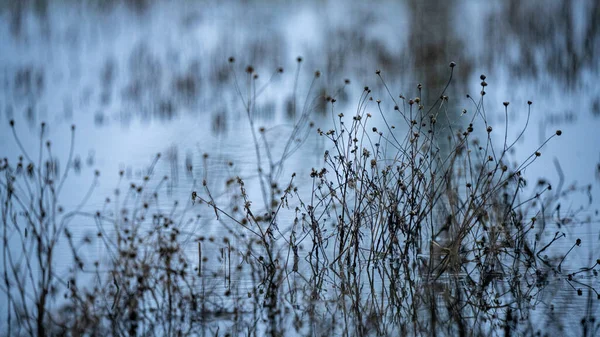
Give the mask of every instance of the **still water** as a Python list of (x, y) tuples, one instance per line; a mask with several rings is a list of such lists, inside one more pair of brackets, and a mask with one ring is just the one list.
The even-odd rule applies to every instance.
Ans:
[[(505, 126), (503, 101), (509, 101), (507, 137), (517, 137), (526, 121), (528, 100), (533, 101), (528, 130), (518, 145), (514, 158), (525, 158), (559, 128), (564, 134), (541, 149), (542, 155), (524, 174), (533, 182), (542, 177), (560, 187), (592, 185), (593, 205), (582, 211), (569, 227), (560, 229), (568, 235), (562, 248), (569, 249), (574, 238), (585, 237), (581, 248), (568, 257), (586, 260), (600, 258), (597, 205), (600, 176), (600, 89), (598, 85), (600, 41), (600, 4), (595, 1), (442, 1), (407, 1), (345, 4), (342, 0), (293, 4), (281, 1), (259, 3), (108, 1), (101, 4), (60, 2), (6, 2), (0, 5), (0, 87), (0, 156), (15, 160), (20, 153), (7, 121), (14, 119), (24, 147), (37, 154), (39, 124), (45, 120), (52, 143), (60, 164), (65, 165), (70, 141), (69, 125), (76, 124), (75, 156), (82, 167), (70, 177), (61, 201), (65, 208), (77, 207), (93, 181), (93, 171), (100, 170), (100, 179), (84, 208), (91, 212), (104, 207), (105, 198), (113, 196), (115, 189), (143, 179), (157, 153), (162, 153), (153, 176), (170, 178), (163, 188), (169, 198), (160, 199), (167, 206), (180, 199), (180, 207), (195, 212), (189, 196), (202, 188), (203, 179), (220, 202), (229, 201), (225, 180), (238, 175), (247, 178), (250, 197), (261, 201), (256, 175), (255, 144), (244, 105), (250, 81), (264, 89), (255, 103), (254, 128), (265, 127), (265, 139), (274, 157), (280, 156), (303, 111), (310, 111), (311, 129), (305, 124), (300, 134), (305, 143), (287, 160), (279, 181), (284, 185), (295, 171), (301, 191), (310, 192), (310, 169), (323, 166), (323, 152), (332, 145), (317, 135), (316, 128), (329, 129), (332, 125), (332, 111), (318, 97), (337, 96), (336, 112), (352, 115), (365, 85), (390, 109), (393, 105), (374, 70), (379, 69), (394, 95), (416, 96), (418, 82), (424, 86), (423, 102), (433, 104), (449, 78), (449, 61), (458, 63), (448, 92), (450, 111), (459, 116), (463, 108), (473, 109), (465, 94), (480, 95), (479, 74), (487, 74), (486, 111), (491, 125)], [(569, 313), (583, 307), (565, 283), (556, 287), (558, 306)], [(562, 206), (574, 210), (588, 202), (586, 193), (573, 196)], [(199, 229), (206, 235), (223, 236), (227, 231), (208, 222)], [(82, 223), (75, 234), (94, 233), (95, 226)], [(251, 64), (260, 76), (252, 81), (244, 71)], [(389, 123), (402, 123), (400, 116), (390, 116)], [(322, 75), (313, 82), (316, 69)], [(227, 62), (232, 55), (236, 63)], [(599, 313), (595, 303), (592, 312)]]

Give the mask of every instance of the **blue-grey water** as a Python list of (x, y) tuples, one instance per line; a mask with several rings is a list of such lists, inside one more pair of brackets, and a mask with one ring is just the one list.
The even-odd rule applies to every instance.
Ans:
[[(567, 238), (557, 243), (557, 249), (568, 250), (576, 238), (583, 238), (582, 246), (570, 254), (566, 262), (600, 259), (600, 232), (597, 214), (600, 183), (600, 87), (597, 83), (600, 71), (600, 5), (595, 1), (430, 1), (370, 2), (318, 1), (302, 3), (272, 2), (216, 2), (120, 1), (95, 2), (5, 1), (0, 6), (0, 155), (14, 162), (21, 153), (8, 126), (12, 118), (24, 147), (37, 157), (39, 124), (46, 121), (56, 156), (64, 166), (68, 155), (71, 123), (76, 125), (74, 155), (81, 163), (81, 171), (71, 173), (60, 202), (67, 209), (77, 207), (93, 182), (94, 169), (100, 171), (99, 181), (83, 209), (92, 213), (101, 208), (119, 185), (119, 170), (125, 172), (121, 187), (142, 179), (157, 153), (162, 154), (154, 172), (155, 177), (170, 176), (163, 189), (168, 197), (160, 199), (166, 209), (177, 199), (181, 208), (195, 213), (190, 197), (192, 191), (201, 191), (204, 178), (218, 201), (226, 203), (230, 195), (224, 183), (232, 175), (246, 177), (250, 196), (262, 206), (256, 175), (255, 147), (243, 101), (235, 88), (237, 79), (242, 96), (247, 98), (248, 82), (256, 81), (258, 89), (267, 85), (256, 103), (255, 128), (266, 127), (265, 137), (275, 157), (280, 156), (302, 110), (310, 107), (314, 128), (304, 130), (306, 141), (286, 162), (280, 180), (283, 186), (295, 171), (300, 192), (310, 192), (310, 169), (323, 166), (323, 152), (332, 145), (317, 136), (316, 128), (331, 129), (331, 110), (312, 101), (321, 94), (333, 95), (341, 88), (335, 113), (354, 114), (364, 85), (373, 88), (372, 97), (393, 106), (374, 70), (379, 69), (394, 95), (415, 96), (417, 83), (424, 84), (423, 102), (433, 103), (447, 82), (451, 60), (457, 64), (448, 94), (450, 112), (459, 117), (463, 108), (475, 111), (465, 94), (480, 95), (479, 74), (487, 74), (486, 115), (496, 130), (504, 130), (504, 101), (508, 101), (508, 139), (517, 137), (526, 121), (528, 100), (533, 101), (528, 130), (516, 148), (514, 159), (525, 158), (558, 129), (564, 132), (541, 149), (542, 155), (524, 172), (532, 186), (542, 176), (564, 192), (572, 185), (592, 185), (593, 203), (561, 230)], [(581, 314), (586, 306), (586, 297), (576, 297), (564, 281), (544, 293), (541, 301), (574, 316), (565, 321), (565, 330), (579, 336)], [(189, 226), (189, 231), (219, 238), (228, 234), (217, 222), (208, 221)], [(563, 201), (563, 211), (588, 205), (587, 193), (574, 193)], [(73, 229), (80, 236), (96, 232), (95, 224), (83, 222)], [(250, 81), (244, 70), (248, 64), (255, 68), (260, 78)], [(303, 56), (295, 95), (297, 55)], [(291, 115), (288, 108), (295, 97), (298, 113)], [(310, 88), (316, 69), (323, 75)], [(390, 116), (390, 123), (402, 123), (400, 116)], [(497, 131), (497, 141), (501, 143), (505, 133)], [(594, 302), (591, 313), (598, 315), (598, 305)], [(69, 258), (68, 250), (57, 258)], [(230, 55), (236, 59), (232, 66), (228, 61)], [(352, 82), (344, 87), (346, 77)]]

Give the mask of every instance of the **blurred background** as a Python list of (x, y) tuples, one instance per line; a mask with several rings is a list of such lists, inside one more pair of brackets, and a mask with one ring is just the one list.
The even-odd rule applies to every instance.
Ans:
[[(62, 1), (34, 0), (0, 2), (0, 156), (15, 160), (20, 153), (8, 124), (13, 119), (25, 148), (37, 151), (39, 124), (44, 120), (49, 126), (49, 138), (53, 140), (57, 164), (67, 162), (71, 123), (76, 125), (75, 158), (78, 165), (64, 202), (66, 206), (78, 204), (92, 180), (92, 168), (101, 171), (101, 180), (88, 207), (99, 208), (116, 186), (120, 169), (124, 171), (127, 179), (140, 179), (157, 152), (164, 154), (156, 169), (159, 175), (169, 175), (168, 192), (175, 198), (186, 199), (205, 176), (213, 189), (223, 189), (226, 177), (253, 173), (256, 160), (248, 120), (236, 88), (236, 79), (245, 96), (247, 85), (246, 67), (251, 64), (259, 75), (259, 86), (270, 83), (256, 103), (255, 126), (267, 126), (267, 138), (274, 149), (286, 143), (305, 101), (324, 101), (311, 107), (310, 119), (324, 131), (331, 127), (331, 110), (322, 97), (337, 94), (336, 112), (354, 113), (365, 85), (371, 87), (373, 97), (383, 99), (391, 115), (393, 105), (375, 72), (378, 68), (394, 96), (417, 97), (417, 84), (422, 82), (425, 105), (435, 103), (450, 77), (449, 62), (457, 62), (449, 90), (449, 112), (460, 122), (461, 109), (476, 110), (466, 94), (479, 97), (481, 73), (487, 76), (485, 103), (489, 122), (499, 130), (504, 130), (504, 101), (508, 101), (508, 137), (513, 140), (525, 126), (529, 99), (533, 101), (529, 126), (514, 155), (516, 159), (524, 159), (559, 128), (564, 134), (542, 149), (542, 156), (524, 174), (534, 181), (540, 176), (566, 189), (572, 184), (593, 186), (589, 195), (597, 202), (600, 174), (600, 88), (598, 84), (600, 45), (600, 2), (595, 0), (477, 1), (458, 0), (354, 1), (226, 1), (152, 1), (148, 0)], [(311, 168), (322, 166), (322, 153), (329, 145), (312, 130), (302, 148), (288, 161), (288, 166), (306, 181)], [(598, 223), (588, 220), (599, 207), (594, 206), (582, 213), (580, 222), (565, 231), (593, 238), (579, 258), (598, 258)], [(572, 210), (589, 202), (586, 195), (568, 200)], [(323, 75), (311, 86), (316, 69)], [(285, 71), (268, 81), (280, 66)], [(402, 122), (400, 116), (390, 115), (391, 122)], [(500, 145), (503, 132), (497, 134)]]
[[(533, 101), (533, 127), (528, 130), (526, 141), (536, 143), (559, 128), (565, 129), (565, 137), (551, 147), (558, 151), (566, 166), (575, 166), (577, 180), (594, 177), (599, 156), (597, 131), (600, 114), (600, 88), (597, 84), (600, 42), (600, 4), (595, 0), (563, 1), (463, 1), (396, 1), (368, 3), (336, 1), (311, 1), (300, 4), (284, 1), (247, 2), (189, 1), (179, 2), (135, 0), (91, 2), (38, 0), (34, 1), (3, 1), (0, 7), (1, 78), (0, 105), (2, 151), (6, 152), (11, 145), (6, 132), (9, 119), (15, 119), (24, 132), (34, 132), (41, 121), (46, 121), (58, 135), (72, 123), (85, 130), (85, 139), (77, 139), (81, 155), (113, 172), (118, 165), (132, 165), (149, 160), (148, 155), (173, 147), (182, 162), (187, 148), (196, 156), (197, 147), (215, 149), (211, 144), (219, 144), (221, 155), (243, 158), (243, 144), (228, 145), (228, 137), (247, 127), (242, 105), (234, 89), (228, 57), (235, 57), (237, 71), (242, 75), (246, 65), (253, 65), (264, 83), (278, 66), (284, 67), (285, 74), (257, 106), (264, 124), (292, 124), (294, 116), (288, 113), (297, 55), (304, 58), (298, 84), (299, 98), (308, 89), (313, 71), (320, 70), (323, 75), (312, 92), (313, 96), (333, 94), (348, 77), (352, 82), (339, 97), (342, 108), (355, 109), (362, 87), (382, 88), (373, 71), (380, 68), (393, 94), (415, 95), (417, 82), (424, 85), (424, 101), (432, 103), (447, 83), (450, 61), (458, 63), (448, 95), (456, 109), (469, 108), (465, 94), (479, 95), (479, 74), (487, 74), (489, 112), (503, 112), (502, 101), (512, 101), (508, 116), (516, 135), (529, 99)], [(327, 114), (323, 103), (312, 118)], [(385, 99), (385, 92), (374, 89), (373, 95)]]

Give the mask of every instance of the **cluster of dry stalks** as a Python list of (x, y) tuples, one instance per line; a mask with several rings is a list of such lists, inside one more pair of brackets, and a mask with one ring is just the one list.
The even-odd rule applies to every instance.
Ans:
[[(154, 178), (155, 159), (142, 181), (126, 184), (121, 178), (114, 195), (95, 213), (83, 207), (93, 190), (95, 181), (80, 206), (68, 211), (59, 205), (62, 188), (73, 168), (74, 126), (71, 151), (64, 169), (60, 170), (41, 126), (39, 158), (32, 158), (14, 135), (22, 153), (18, 160), (4, 159), (0, 167), (0, 190), (3, 246), (2, 291), (4, 299), (2, 333), (9, 336), (108, 335), (118, 336), (259, 335), (454, 335), (469, 336), (534, 333), (544, 322), (530, 313), (532, 307), (543, 305), (539, 296), (550, 282), (568, 282), (577, 294), (599, 295), (594, 288), (577, 277), (583, 274), (596, 278), (598, 263), (563, 270), (564, 258), (582, 242), (577, 238), (568, 252), (553, 249), (554, 242), (567, 239), (563, 233), (544, 236), (549, 215), (544, 212), (559, 196), (547, 182), (540, 182), (533, 196), (524, 196), (525, 179), (522, 172), (538, 158), (545, 143), (562, 134), (558, 131), (519, 164), (510, 163), (508, 156), (519, 138), (507, 140), (508, 120), (503, 128), (489, 125), (484, 104), (485, 76), (481, 76), (481, 95), (461, 114), (450, 108), (444, 91), (431, 106), (424, 106), (420, 84), (414, 98), (392, 95), (380, 72), (376, 73), (394, 106), (391, 110), (381, 100), (373, 100), (370, 89), (365, 87), (354, 113), (347, 117), (337, 110), (335, 95), (306, 100), (303, 108), (292, 106), (298, 119), (277, 158), (270, 148), (267, 129), (255, 127), (254, 110), (263, 89), (252, 66), (246, 69), (247, 82), (238, 78), (232, 57), (233, 83), (248, 117), (255, 146), (257, 194), (262, 197), (262, 206), (248, 194), (246, 178), (234, 177), (227, 181), (229, 203), (212, 193), (206, 180), (186, 204), (165, 207), (163, 185), (167, 178)], [(311, 133), (310, 113), (325, 100), (333, 120), (330, 129), (316, 130), (331, 145), (324, 155), (323, 167), (315, 168), (305, 180), (312, 183), (309, 194), (303, 194), (294, 174), (280, 187), (286, 162)], [(200, 233), (206, 225), (225, 227), (229, 236), (217, 238)], [(79, 237), (73, 229), (82, 222), (96, 228), (94, 235)], [(57, 250), (69, 251), (73, 262), (57, 261)], [(495, 133), (503, 133), (504, 144), (494, 147)], [(309, 98), (313, 86), (321, 74), (316, 72), (309, 89)]]

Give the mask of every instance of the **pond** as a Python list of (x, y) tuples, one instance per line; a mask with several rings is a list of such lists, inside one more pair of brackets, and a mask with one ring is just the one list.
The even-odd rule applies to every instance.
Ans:
[[(217, 292), (222, 314), (233, 307), (269, 321), (253, 333), (268, 332), (270, 327), (304, 334), (380, 334), (387, 332), (459, 334), (464, 327), (439, 328), (433, 309), (417, 302), (445, 304), (457, 295), (452, 285), (479, 282), (477, 289), (494, 281), (488, 296), (500, 296), (515, 286), (512, 275), (475, 273), (440, 271), (430, 265), (453, 248), (452, 235), (430, 240), (446, 208), (430, 209), (429, 229), (418, 232), (428, 237), (406, 256), (398, 247), (411, 245), (412, 219), (396, 247), (382, 250), (376, 239), (384, 230), (376, 226), (361, 234), (355, 257), (363, 262), (364, 274), (352, 275), (349, 263), (334, 269), (351, 235), (340, 225), (359, 226), (355, 211), (363, 199), (345, 200), (336, 207), (336, 199), (316, 193), (322, 168), (327, 167), (329, 180), (359, 196), (367, 180), (334, 175), (335, 167), (344, 172), (330, 129), (360, 132), (367, 170), (372, 158), (392, 166), (403, 161), (402, 149), (411, 149), (412, 123), (419, 104), (439, 115), (440, 141), (415, 150), (427, 160), (428, 149), (439, 146), (441, 158), (450, 158), (456, 142), (444, 142), (476, 118), (474, 136), (494, 142), (497, 153), (484, 152), (512, 168), (533, 161), (520, 171), (526, 180), (520, 203), (551, 184), (538, 203), (522, 207), (524, 224), (537, 216), (537, 226), (514, 242), (531, 248), (538, 259), (536, 267), (526, 266), (528, 258), (513, 258), (524, 265), (512, 268), (546, 286), (524, 295), (533, 309), (518, 312), (525, 323), (513, 326), (523, 334), (546, 333), (558, 328), (564, 335), (596, 334), (599, 328), (597, 291), (598, 227), (598, 183), (600, 179), (600, 87), (595, 84), (599, 72), (600, 6), (596, 1), (490, 1), (381, 1), (370, 3), (334, 1), (291, 4), (286, 2), (157, 2), (138, 0), (91, 3), (11, 2), (0, 5), (1, 76), (0, 109), (0, 156), (15, 164), (25, 148), (34, 163), (40, 152), (52, 160), (56, 179), (66, 179), (57, 202), (69, 217), (60, 223), (69, 229), (76, 245), (62, 237), (52, 257), (62, 281), (49, 281), (61, 296), (70, 286), (75, 250), (91, 265), (94, 260), (114, 261), (117, 233), (134, 236), (123, 220), (149, 216), (137, 236), (168, 218), (178, 225), (178, 238), (190, 263), (184, 269), (197, 273), (203, 257), (206, 273), (192, 287)], [(413, 289), (422, 265), (428, 264), (428, 274), (438, 277), (420, 280), (435, 292), (431, 296), (403, 295), (399, 285), (394, 292), (389, 282), (408, 276), (406, 289)], [(268, 303), (269, 283), (281, 286), (281, 310), (291, 315), (277, 321), (265, 313), (256, 313), (254, 303)], [(203, 323), (207, 332), (234, 334), (256, 324), (236, 325), (230, 316), (216, 316)], [(253, 218), (264, 225), (263, 242), (256, 247), (241, 219), (248, 218), (244, 201), (252, 201)], [(484, 319), (486, 329), (505, 332), (509, 324), (494, 326), (496, 317), (516, 314), (517, 306), (501, 307)], [(355, 315), (366, 308), (385, 308), (389, 305), (414, 308), (414, 313), (398, 310), (388, 321), (367, 317), (386, 310)], [(35, 247), (19, 244), (30, 239), (21, 234), (5, 235), (4, 252), (21, 253)], [(478, 241), (500, 224), (490, 224), (490, 231), (469, 233), (472, 246), (461, 256), (476, 264)], [(0, 307), (3, 319), (17, 320), (13, 327), (23, 324), (13, 304)], [(156, 230), (143, 244), (161, 246), (167, 234)], [(263, 263), (270, 242), (285, 259)], [(376, 170), (363, 177), (387, 191)], [(93, 285), (95, 273), (85, 267), (77, 275)], [(327, 304), (303, 316), (298, 311), (320, 301)], [(291, 316), (310, 326), (286, 330)], [(290, 273), (264, 281), (274, 267)], [(447, 162), (418, 168), (441, 173)], [(455, 184), (456, 198), (468, 198), (468, 191)], [(10, 178), (2, 178), (2, 195), (7, 198)], [(371, 208), (372, 224), (382, 220), (379, 211)], [(452, 170), (461, 185), (469, 176)], [(419, 326), (409, 323), (411, 314), (422, 318)], [(327, 321), (325, 315), (338, 316), (346, 323)], [(414, 265), (394, 266), (410, 256)], [(247, 196), (245, 200), (237, 177), (242, 177)], [(414, 177), (419, 171), (413, 167), (402, 167)], [(71, 155), (71, 125), (76, 125)], [(300, 259), (300, 274), (294, 267), (295, 256)], [(374, 127), (383, 132), (383, 139), (370, 131)], [(350, 309), (356, 302), (365, 306), (354, 312)], [(324, 295), (326, 287), (340, 301)], [(113, 288), (103, 298), (117, 298)], [(42, 144), (39, 138), (42, 121), (45, 125)], [(291, 180), (298, 191), (285, 190)], [(486, 272), (496, 271), (486, 259)], [(382, 243), (395, 242), (385, 233)], [(51, 140), (51, 151), (46, 150), (45, 140)], [(281, 207), (285, 195), (290, 208)], [(11, 270), (6, 259), (2, 271)], [(357, 289), (344, 289), (345, 281)], [(490, 215), (489, 223), (501, 220)], [(455, 318), (451, 322), (474, 322)], [(24, 326), (18, 333), (30, 334)], [(174, 334), (167, 328), (161, 335)]]

